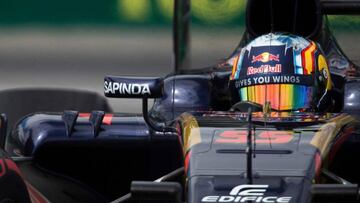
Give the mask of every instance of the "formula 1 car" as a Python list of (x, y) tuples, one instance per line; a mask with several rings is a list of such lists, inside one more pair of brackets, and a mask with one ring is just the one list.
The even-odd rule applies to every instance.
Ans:
[[(310, 112), (269, 112), (269, 108), (246, 102), (232, 104), (228, 85), (231, 72), (231, 56), (227, 62), (208, 68), (196, 70), (185, 70), (186, 50), (188, 46), (189, 1), (175, 0), (174, 32), (176, 71), (164, 78), (147, 78), (106, 76), (104, 83), (105, 96), (116, 98), (141, 98), (143, 102), (143, 114), (107, 113), (97, 110), (86, 114), (75, 111), (32, 113), (19, 120), (8, 134), (6, 130), (7, 122), (6, 115), (2, 114), (0, 118), (1, 133), (0, 170), (0, 202), (218, 202), (355, 202), (359, 200), (360, 166), (356, 163), (360, 153), (359, 129), (360, 99), (360, 80), (347, 78), (336, 74), (332, 75), (337, 94), (331, 112), (322, 113)], [(331, 33), (324, 15), (329, 14), (360, 14), (360, 2), (356, 1), (280, 0), (248, 0), (246, 30), (235, 54), (256, 37), (269, 32), (285, 31), (308, 38), (321, 44), (329, 61), (340, 58), (346, 63), (352, 63), (342, 52)], [(153, 107), (148, 111), (148, 98), (156, 98)], [(298, 16), (289, 17), (294, 9)], [(264, 15), (262, 20), (255, 16)], [(274, 19), (268, 22), (264, 19)]]

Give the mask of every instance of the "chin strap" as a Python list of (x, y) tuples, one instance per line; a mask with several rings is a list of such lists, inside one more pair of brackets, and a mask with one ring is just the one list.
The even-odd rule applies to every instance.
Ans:
[[(324, 83), (325, 79), (323, 74), (318, 71), (317, 71), (315, 75), (316, 78), (314, 79), (316, 80), (314, 88), (315, 89), (314, 94), (315, 98), (319, 98), (317, 97), (319, 94), (320, 98), (316, 101), (316, 107), (315, 105), (316, 110), (322, 112), (327, 110), (331, 108), (332, 106), (332, 97), (331, 93), (332, 91), (331, 89), (327, 89), (327, 85)], [(319, 89), (323, 89), (324, 91), (322, 95), (321, 94), (319, 91)]]
[(316, 107), (318, 111), (322, 112), (328, 110), (331, 106), (332, 108), (332, 101), (330, 91), (326, 90), (325, 92), (319, 100)]

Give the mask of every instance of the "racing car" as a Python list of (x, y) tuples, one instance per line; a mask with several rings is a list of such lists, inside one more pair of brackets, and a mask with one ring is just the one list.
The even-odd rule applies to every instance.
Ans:
[[(342, 64), (354, 65), (341, 50), (329, 29), (325, 14), (360, 14), (360, 1), (280, 0), (247, 0), (246, 30), (238, 47), (225, 62), (206, 69), (187, 70), (185, 61), (187, 57), (189, 16), (189, 1), (175, 0), (174, 19), (174, 49), (176, 61), (175, 71), (164, 78), (106, 76), (104, 80), (104, 95), (111, 98), (142, 98), (142, 114), (122, 113), (112, 113), (96, 110), (87, 113), (70, 110), (62, 112), (35, 112), (22, 118), (7, 132), (7, 118), (3, 113), (0, 118), (1, 133), (0, 170), (0, 202), (7, 202), (244, 202), (355, 202), (359, 200), (360, 166), (356, 162), (360, 154), (359, 127), (360, 99), (358, 79), (348, 79), (331, 71), (327, 64), (334, 60), (342, 60)], [(148, 99), (155, 99), (153, 106), (148, 110)], [(266, 17), (261, 20), (257, 18), (260, 14)], [(282, 95), (275, 89), (283, 88)]]

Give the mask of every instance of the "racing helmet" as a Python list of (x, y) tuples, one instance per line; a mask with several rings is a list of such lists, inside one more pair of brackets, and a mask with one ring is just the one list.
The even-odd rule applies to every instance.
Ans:
[(322, 111), (327, 110), (331, 103), (330, 91), (332, 88), (332, 82), (326, 59), (319, 45), (313, 41), (311, 41), (299, 36), (275, 33), (270, 33), (259, 37), (255, 39), (242, 49), (239, 53), (234, 56), (232, 73), (231, 73), (229, 85), (233, 104), (239, 102), (243, 101), (270, 106), (273, 110), (280, 111)]

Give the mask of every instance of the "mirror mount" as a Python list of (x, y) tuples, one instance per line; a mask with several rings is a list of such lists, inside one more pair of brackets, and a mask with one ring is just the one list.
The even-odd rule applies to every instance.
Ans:
[(154, 131), (164, 133), (167, 131), (173, 131), (173, 128), (163, 127), (158, 126), (153, 124), (150, 119), (148, 112), (148, 100), (147, 96), (144, 96), (142, 99), (142, 112), (145, 123)]

